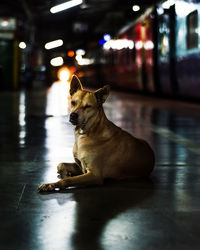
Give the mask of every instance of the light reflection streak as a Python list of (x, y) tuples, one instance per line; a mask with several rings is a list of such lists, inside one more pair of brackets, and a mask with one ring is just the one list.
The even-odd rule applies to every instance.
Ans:
[[(41, 225), (38, 232), (37, 239), (43, 247), (43, 249), (58, 249), (58, 245), (60, 250), (61, 249), (72, 249), (71, 246), (71, 239), (74, 232), (75, 226), (74, 227), (75, 223), (76, 215), (75, 217), (76, 209), (76, 202), (69, 198), (69, 200), (64, 204), (59, 204), (59, 200), (58, 199), (54, 199), (50, 200), (50, 203), (48, 200), (48, 211), (50, 207), (53, 212), (49, 215), (45, 213), (40, 221)], [(62, 197), (62, 202), (67, 200)], [(46, 212), (46, 207), (44, 207), (44, 208)], [(67, 195), (66, 193), (65, 196)]]
[(107, 222), (106, 226), (105, 226), (100, 239), (101, 239), (101, 244), (104, 250), (109, 244), (109, 242), (112, 242), (112, 248), (114, 249), (118, 249), (118, 248), (119, 243), (122, 250), (123, 248), (123, 242), (126, 242), (127, 239), (133, 243), (137, 241), (138, 235), (141, 230), (141, 228), (137, 225), (133, 226), (133, 222), (128, 220), (127, 219), (129, 211), (120, 214), (116, 217)]
[(21, 91), (19, 95), (19, 113), (18, 117), (19, 127), (19, 145), (23, 147), (26, 142), (26, 123), (25, 119), (26, 113), (26, 99), (25, 92), (23, 91)]
[(70, 99), (69, 92), (69, 86), (70, 86), (68, 81), (56, 81), (58, 82), (54, 82), (50, 89), (48, 90), (47, 95), (47, 99), (46, 114), (49, 115), (58, 116), (67, 115), (69, 112), (69, 97)]
[(53, 83), (53, 84), (47, 93), (47, 99), (46, 114), (53, 117), (49, 117), (45, 120), (46, 138), (45, 142), (46, 152), (46, 160), (50, 162), (50, 166), (46, 172), (45, 177), (46, 182), (57, 181), (57, 171), (56, 166), (61, 162), (73, 162), (73, 156), (72, 151), (74, 142), (73, 129), (72, 125), (69, 124), (67, 115), (69, 114), (69, 102), (70, 98), (69, 91), (69, 86), (70, 86), (68, 81), (58, 81)]

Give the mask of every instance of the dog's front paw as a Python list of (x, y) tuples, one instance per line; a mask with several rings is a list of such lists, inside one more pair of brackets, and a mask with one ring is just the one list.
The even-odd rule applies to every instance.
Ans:
[(48, 192), (56, 190), (55, 189), (55, 183), (49, 183), (47, 184), (42, 184), (42, 185), (38, 187), (38, 192)]

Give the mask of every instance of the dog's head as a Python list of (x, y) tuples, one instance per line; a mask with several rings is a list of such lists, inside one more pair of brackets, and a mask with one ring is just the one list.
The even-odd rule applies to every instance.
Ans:
[(83, 87), (78, 77), (74, 75), (72, 78), (70, 86), (71, 103), (71, 107), (70, 122), (74, 125), (81, 129), (85, 129), (88, 123), (92, 124), (92, 123), (96, 118), (99, 113), (99, 111), (102, 107), (102, 105), (105, 101), (109, 94), (109, 86), (107, 85), (95, 91), (94, 92), (83, 89)]

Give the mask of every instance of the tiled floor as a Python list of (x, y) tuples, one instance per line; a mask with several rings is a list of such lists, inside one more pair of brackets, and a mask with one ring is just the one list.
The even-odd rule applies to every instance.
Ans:
[(0, 93), (0, 107), (1, 111), (0, 124), (0, 249), (5, 250), (99, 250), (179, 250), (200, 249), (200, 120), (200, 105), (142, 97), (134, 95), (112, 92), (105, 106), (107, 116), (114, 122), (136, 136), (148, 140), (154, 149), (156, 156), (156, 167), (150, 179), (142, 181), (114, 183), (108, 182), (102, 187), (93, 187), (70, 189), (63, 193), (41, 194), (37, 193), (37, 188), (40, 184), (57, 180), (56, 166), (61, 162), (73, 162), (72, 149), (74, 140), (72, 126), (68, 121), (68, 106), (67, 83), (54, 83), (51, 89), (30, 92)]

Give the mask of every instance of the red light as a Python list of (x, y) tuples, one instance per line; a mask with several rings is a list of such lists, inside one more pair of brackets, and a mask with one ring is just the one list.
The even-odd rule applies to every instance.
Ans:
[(68, 51), (67, 55), (70, 57), (73, 57), (75, 53), (73, 52), (75, 51), (72, 50)]

